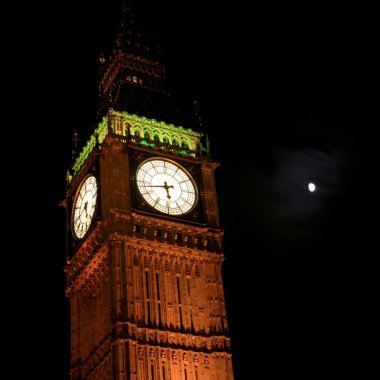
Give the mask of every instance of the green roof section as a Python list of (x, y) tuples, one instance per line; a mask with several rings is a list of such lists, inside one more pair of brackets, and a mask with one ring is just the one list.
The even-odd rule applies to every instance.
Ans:
[(162, 121), (157, 121), (154, 119), (149, 119), (125, 112), (115, 111), (111, 109), (108, 114), (109, 127), (112, 133), (125, 136), (129, 135), (170, 144), (176, 146), (184, 147), (196, 152), (200, 143), (200, 139), (203, 135), (202, 133), (194, 131), (192, 129), (165, 123)]
[(67, 175), (68, 182), (71, 182), (72, 177), (79, 173), (84, 166), (84, 163), (98, 144), (102, 144), (108, 134), (117, 135), (127, 138), (128, 141), (150, 147), (150, 148), (163, 150), (194, 157), (199, 156), (201, 151), (208, 153), (206, 148), (201, 144), (202, 133), (194, 131), (192, 129), (174, 125), (152, 119), (148, 119), (145, 117), (109, 109), (108, 113), (99, 124), (76, 159), (72, 167), (71, 173)]

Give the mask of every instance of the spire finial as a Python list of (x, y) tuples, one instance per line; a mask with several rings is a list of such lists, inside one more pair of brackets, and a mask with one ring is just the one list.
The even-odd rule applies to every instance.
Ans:
[(74, 131), (72, 138), (72, 160), (75, 160), (78, 152), (77, 152), (79, 140), (79, 136), (78, 132)]
[(124, 51), (134, 54), (149, 58), (151, 54), (155, 54), (157, 59), (159, 56), (159, 46), (155, 47), (155, 51), (152, 50), (147, 41), (145, 37), (141, 31), (138, 24), (134, 13), (130, 5), (129, 6), (130, 1), (123, 0), (122, 5), (120, 22), (117, 33), (114, 50), (115, 55), (117, 52)]
[(199, 102), (197, 100), (193, 100), (194, 110), (195, 123), (196, 127), (198, 127), (201, 131), (202, 127), (202, 121), (199, 108)]

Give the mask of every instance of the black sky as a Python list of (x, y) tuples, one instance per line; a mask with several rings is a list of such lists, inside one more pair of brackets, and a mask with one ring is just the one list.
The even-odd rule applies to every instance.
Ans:
[[(280, 374), (309, 379), (310, 374), (347, 373), (369, 367), (373, 361), (368, 347), (378, 334), (378, 264), (376, 243), (377, 225), (377, 141), (374, 136), (378, 125), (378, 86), (375, 29), (370, 10), (324, 8), (320, 5), (297, 8), (257, 5), (244, 2), (214, 6), (196, 1), (171, 4), (138, 2), (134, 5), (137, 19), (148, 37), (160, 39), (170, 84), (184, 102), (199, 99), (205, 132), (210, 136), (213, 158), (222, 164), (216, 171), (222, 226), (225, 230), (224, 280), (236, 378), (267, 378)], [(32, 123), (40, 130), (29, 143), (36, 182), (33, 188), (35, 222), (30, 228), (30, 242), (43, 248), (27, 258), (28, 283), (33, 285), (33, 323), (29, 330), (43, 342), (35, 371), (43, 378), (65, 379), (68, 359), (68, 311), (64, 291), (65, 228), (64, 213), (57, 205), (65, 194), (65, 174), (69, 164), (72, 131), (78, 130), (84, 138), (90, 133), (95, 115), (97, 90), (97, 60), (99, 53), (111, 48), (118, 19), (118, 2), (70, 2), (36, 8), (31, 35), (25, 33), (28, 65), (25, 99)], [(306, 189), (308, 181), (315, 181), (318, 190), (311, 195)], [(44, 362), (54, 369), (54, 377), (41, 368)], [(26, 134), (30, 129), (24, 124)]]

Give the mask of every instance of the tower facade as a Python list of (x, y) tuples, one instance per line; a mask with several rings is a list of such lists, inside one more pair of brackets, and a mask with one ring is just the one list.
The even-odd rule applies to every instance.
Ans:
[[(70, 301), (71, 335), (71, 379), (200, 380), (232, 380), (233, 375), (221, 270), (223, 260), (222, 239), (223, 233), (220, 229), (214, 171), (218, 164), (213, 162), (202, 142), (202, 133), (183, 125), (177, 125), (162, 119), (148, 117), (142, 113), (149, 101), (140, 110), (134, 109), (135, 99), (145, 92), (145, 98), (160, 99), (156, 114), (173, 118), (167, 91), (159, 86), (165, 80), (163, 66), (150, 58), (120, 42), (120, 34), (117, 48), (109, 59), (103, 62), (98, 126), (76, 159), (67, 176), (68, 256), (66, 268), (67, 284), (66, 291)], [(119, 33), (132, 39), (134, 32), (128, 34), (127, 19), (133, 17), (128, 7), (123, 8), (124, 26)]]

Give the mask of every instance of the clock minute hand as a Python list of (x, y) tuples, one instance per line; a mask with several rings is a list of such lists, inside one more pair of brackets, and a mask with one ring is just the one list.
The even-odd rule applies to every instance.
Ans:
[(165, 189), (166, 190), (168, 199), (172, 198), (171, 197), (169, 193), (169, 188), (174, 188), (174, 186), (172, 185), (168, 185), (166, 181), (164, 181), (164, 185), (146, 185), (146, 187), (160, 187)]
[(79, 213), (78, 218), (80, 219), (84, 211), (85, 213), (86, 211), (86, 217), (87, 215), (87, 203), (86, 205), (87, 201), (84, 205), (84, 206)]

